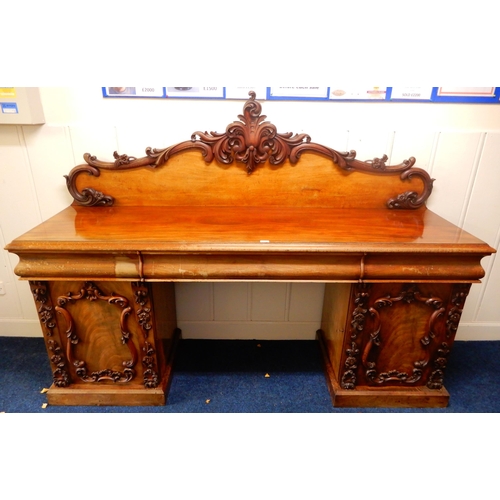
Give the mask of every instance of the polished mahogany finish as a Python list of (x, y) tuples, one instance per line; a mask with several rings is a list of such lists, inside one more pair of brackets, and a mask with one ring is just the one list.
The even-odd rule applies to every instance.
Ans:
[[(110, 206), (115, 203), (115, 196), (101, 192), (96, 187), (85, 184), (80, 185), (79, 178), (83, 172), (98, 178), (103, 172), (129, 171), (144, 167), (155, 168), (164, 167), (170, 159), (178, 154), (193, 150), (198, 151), (202, 154), (207, 164), (215, 159), (219, 165), (230, 165), (235, 161), (246, 165), (246, 171), (249, 175), (259, 166), (270, 165), (274, 171), (278, 167), (296, 165), (304, 152), (313, 153), (330, 160), (338, 168), (346, 173), (361, 172), (384, 176), (393, 176), (398, 173), (401, 180), (420, 179), (423, 185), (422, 193), (408, 189), (386, 200), (387, 207), (394, 209), (407, 208), (417, 208), (423, 205), (431, 193), (433, 182), (426, 171), (413, 167), (416, 161), (413, 156), (397, 165), (387, 166), (387, 155), (367, 161), (356, 160), (356, 151), (340, 152), (320, 144), (312, 143), (309, 135), (288, 133), (280, 135), (272, 123), (265, 121), (266, 115), (261, 115), (262, 107), (256, 99), (255, 92), (250, 91), (250, 98), (246, 103), (239, 121), (228, 125), (225, 133), (194, 132), (190, 140), (163, 149), (147, 148), (145, 157), (139, 159), (114, 152), (115, 162), (104, 162), (87, 153), (83, 156), (87, 164), (75, 167), (66, 178), (68, 188), (77, 203), (87, 206), (103, 205)], [(211, 188), (210, 192), (217, 205), (223, 200), (218, 195), (216, 179), (210, 177)], [(285, 181), (290, 185), (299, 185), (296, 172), (292, 180), (285, 171)], [(311, 191), (315, 196), (321, 188), (301, 186), (301, 189)], [(318, 178), (318, 164), (306, 172)], [(161, 194), (160, 203), (169, 203), (169, 196)], [(234, 189), (228, 191), (222, 189), (221, 193), (233, 195), (238, 191)], [(274, 175), (272, 182), (276, 189), (279, 176)], [(196, 195), (195, 203), (204, 205), (201, 197)], [(147, 204), (155, 204), (155, 199), (148, 198)], [(185, 181), (185, 169), (180, 172)], [(194, 181), (196, 177), (190, 175), (190, 182)], [(139, 186), (135, 186), (140, 194)]]
[(225, 133), (196, 132), (190, 140), (164, 149), (147, 149), (144, 159), (115, 154), (113, 163), (101, 161), (87, 153), (84, 164), (73, 168), (66, 180), (75, 203), (12, 242), (7, 248), (21, 257), (15, 273), (30, 281), (55, 381), (47, 396), (51, 404), (165, 404), (172, 372), (172, 360), (180, 333), (176, 325), (174, 281), (301, 281), (326, 283), (321, 329), (317, 333), (324, 356), (325, 372), (335, 406), (446, 406), (449, 397), (442, 382), (469, 286), (485, 275), (480, 260), (495, 251), (490, 246), (428, 210), (425, 205), (434, 181), (410, 159), (388, 166), (386, 156), (367, 161), (357, 160), (355, 152), (342, 153), (312, 142), (308, 134), (280, 134), (261, 112), (261, 106), (252, 93), (237, 121), (229, 124)]
[(489, 246), (428, 210), (403, 211), (298, 207), (153, 207), (111, 207), (107, 208), (71, 206), (15, 241), (8, 248), (23, 257), (16, 269), (17, 274), (28, 279), (86, 278), (90, 271), (92, 277), (101, 279), (172, 280), (195, 279), (271, 279), (321, 281), (396, 280), (479, 280), (484, 274), (479, 260), (491, 250)]

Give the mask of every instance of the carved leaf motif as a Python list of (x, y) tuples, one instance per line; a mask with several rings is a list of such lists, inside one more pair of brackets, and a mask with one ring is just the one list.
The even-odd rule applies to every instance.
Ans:
[(455, 289), (454, 294), (452, 301), (453, 306), (448, 313), (448, 318), (446, 323), (447, 329), (446, 334), (447, 338), (454, 337), (455, 333), (456, 334), (461, 317), (466, 298), (467, 298), (470, 286), (468, 283), (464, 285), (457, 285)]
[(213, 132), (209, 133), (197, 132), (192, 137), (198, 136), (201, 142), (212, 145), (216, 160), (224, 164), (229, 164), (235, 161), (245, 164), (249, 174), (259, 165), (268, 161), (275, 166), (284, 162), (290, 155), (291, 149), (305, 142), (310, 142), (310, 138), (307, 134), (293, 135), (292, 133), (280, 134), (272, 123), (265, 121), (266, 116), (261, 114), (261, 104), (255, 100), (255, 93), (250, 91), (250, 99), (245, 103), (243, 115), (237, 115), (241, 122), (234, 122), (227, 127), (225, 133), (221, 134)]
[(144, 167), (156, 168), (166, 163), (170, 157), (188, 150), (199, 150), (208, 164), (215, 158), (220, 163), (226, 165), (236, 162), (244, 164), (249, 174), (267, 161), (274, 166), (283, 165), (287, 159), (293, 164), (298, 162), (303, 152), (312, 152), (328, 158), (338, 167), (349, 172), (354, 171), (383, 175), (399, 174), (402, 180), (419, 177), (423, 184), (423, 192), (408, 191), (388, 200), (387, 207), (391, 209), (415, 209), (421, 207), (431, 194), (433, 181), (425, 170), (413, 167), (416, 161), (413, 156), (397, 165), (387, 165), (388, 155), (366, 161), (356, 160), (356, 151), (340, 152), (326, 146), (312, 142), (308, 134), (278, 133), (274, 124), (264, 120), (266, 116), (261, 114), (262, 107), (254, 92), (249, 92), (250, 97), (243, 107), (243, 115), (238, 115), (239, 121), (229, 124), (224, 133), (209, 132), (196, 132), (192, 134), (191, 139), (162, 149), (146, 147), (146, 157), (138, 158), (113, 152), (114, 161), (110, 162), (101, 161), (88, 153), (83, 156), (87, 164), (76, 166), (66, 177), (68, 190), (78, 204), (86, 206), (110, 206), (114, 204), (114, 198), (90, 187), (85, 187), (80, 190), (76, 186), (79, 176), (85, 174), (98, 177), (101, 170), (123, 170)]
[(55, 386), (60, 387), (67, 387), (70, 383), (70, 377), (66, 370), (66, 361), (62, 350), (57, 342), (52, 338), (54, 334), (53, 331), (56, 326), (55, 319), (53, 313), (53, 308), (47, 288), (48, 283), (39, 281), (30, 281), (30, 285), (36, 304), (40, 304), (37, 310), (39, 315), (40, 322), (44, 327), (43, 332), (48, 352), (49, 350), (53, 355), (49, 355), (53, 368), (53, 381)]
[[(388, 296), (377, 299), (369, 310), (370, 314), (374, 317), (374, 325), (373, 330), (369, 335), (369, 339), (364, 349), (362, 356), (362, 363), (366, 370), (365, 375), (367, 379), (376, 384), (383, 384), (389, 382), (399, 382), (407, 384), (412, 384), (420, 380), (423, 374), (422, 368), (428, 365), (430, 358), (429, 347), (432, 341), (435, 337), (434, 329), (436, 320), (444, 313), (443, 300), (438, 297), (423, 297), (416, 285), (410, 285), (407, 287), (403, 288), (398, 296), (394, 297)], [(413, 361), (413, 366), (412, 375), (401, 371), (397, 369), (391, 369), (385, 372), (377, 372), (376, 363), (370, 359), (370, 354), (374, 346), (379, 348), (382, 344), (382, 340), (380, 334), (382, 326), (379, 311), (381, 308), (393, 306), (394, 303), (401, 302), (410, 304), (415, 301), (423, 303), (434, 310), (429, 317), (425, 335), (420, 340), (420, 344), (424, 350), (425, 358)]]
[(147, 286), (140, 282), (132, 283), (132, 288), (134, 291), (135, 301), (140, 307), (135, 310), (139, 325), (143, 329), (144, 343), (142, 347), (143, 354), (142, 363), (144, 367), (143, 379), (145, 388), (156, 388), (161, 381), (156, 369), (157, 363), (155, 350), (152, 344), (148, 341), (149, 331), (153, 329), (153, 311), (151, 307), (149, 296), (149, 290)]
[(341, 381), (341, 387), (345, 389), (351, 390), (355, 389), (357, 381), (356, 373), (360, 351), (356, 341), (359, 332), (363, 331), (366, 317), (368, 310), (367, 304), (370, 294), (371, 285), (365, 284), (359, 284), (357, 292), (355, 296), (354, 302), (356, 306), (353, 312), (353, 318), (351, 322), (351, 345), (345, 351), (347, 356), (344, 362), (344, 372)]
[[(131, 309), (126, 298), (118, 295), (112, 294), (109, 296), (104, 295), (94, 283), (89, 281), (82, 285), (78, 294), (71, 292), (57, 298), (57, 302), (56, 311), (63, 316), (67, 326), (66, 331), (66, 335), (69, 341), (67, 351), (68, 359), (76, 368), (76, 374), (83, 382), (100, 382), (104, 380), (111, 380), (115, 382), (125, 383), (130, 381), (135, 375), (133, 368), (137, 362), (137, 352), (134, 343), (129, 341), (131, 335), (127, 327), (126, 321)], [(102, 300), (107, 302), (112, 305), (116, 305), (122, 309), (120, 317), (120, 326), (122, 334), (122, 343), (127, 344), (132, 358), (121, 363), (125, 368), (123, 372), (119, 372), (115, 370), (107, 369), (102, 370), (88, 374), (85, 361), (74, 359), (71, 345), (75, 345), (79, 343), (79, 339), (75, 329), (73, 319), (67, 308), (68, 305), (82, 299), (91, 301)]]

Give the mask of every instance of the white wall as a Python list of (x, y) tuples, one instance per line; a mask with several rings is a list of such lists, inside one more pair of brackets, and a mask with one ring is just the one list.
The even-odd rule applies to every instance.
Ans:
[[(280, 132), (308, 133), (314, 141), (342, 150), (356, 149), (359, 159), (370, 159), (387, 154), (394, 164), (413, 155), (417, 158), (417, 166), (426, 169), (437, 180), (427, 207), (498, 248), (500, 238), (500, 105), (405, 103), (366, 103), (271, 101), (263, 103), (263, 112)], [(73, 201), (66, 190), (63, 176), (75, 165), (83, 162), (82, 156), (86, 151), (102, 159), (112, 159), (112, 151), (140, 157), (148, 146), (160, 148), (185, 140), (195, 131), (221, 131), (241, 113), (243, 101), (151, 99), (103, 99), (100, 88), (41, 88), (46, 124), (41, 126), (0, 126), (0, 244), (2, 248), (13, 239), (67, 206)], [(323, 290), (322, 284), (253, 283), (183, 283), (176, 285), (179, 324), (185, 338), (248, 338), (313, 339), (320, 322)], [(457, 339), (500, 340), (500, 258), (493, 256), (482, 260), (487, 273), (482, 283), (473, 286), (465, 308)], [(18, 258), (2, 250), (0, 254), (0, 279), (6, 291), (0, 298), (0, 336), (42, 336), (28, 283), (18, 281), (13, 272)]]

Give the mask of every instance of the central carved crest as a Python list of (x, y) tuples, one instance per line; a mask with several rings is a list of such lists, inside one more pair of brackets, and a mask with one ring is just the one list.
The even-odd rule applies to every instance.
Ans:
[(380, 175), (399, 175), (402, 180), (418, 177), (423, 181), (423, 191), (419, 193), (415, 191), (405, 191), (386, 201), (389, 209), (416, 209), (423, 205), (432, 192), (433, 180), (425, 170), (414, 168), (415, 158), (411, 157), (397, 165), (387, 165), (388, 156), (365, 161), (357, 160), (355, 151), (340, 152), (324, 145), (312, 142), (309, 134), (278, 133), (275, 125), (265, 120), (267, 115), (261, 115), (262, 107), (256, 99), (256, 93), (251, 90), (243, 108), (243, 115), (238, 115), (239, 120), (228, 125), (224, 133), (198, 131), (192, 134), (190, 139), (162, 149), (147, 147), (145, 157), (138, 158), (124, 154), (114, 153), (114, 162), (101, 161), (87, 152), (84, 156), (86, 164), (75, 166), (66, 178), (68, 190), (78, 204), (86, 206), (112, 206), (115, 198), (89, 187), (78, 190), (76, 184), (77, 178), (84, 173), (98, 178), (101, 170), (115, 171), (133, 169), (142, 167), (157, 168), (165, 165), (172, 156), (186, 151), (199, 150), (207, 164), (215, 160), (221, 164), (243, 163), (249, 175), (259, 166), (266, 163), (277, 166), (285, 164), (287, 160), (293, 165), (297, 163), (304, 152), (314, 153), (329, 158), (337, 167), (349, 172), (357, 171)]
[(261, 104), (255, 100), (256, 96), (255, 92), (251, 91), (243, 109), (243, 115), (237, 115), (241, 122), (234, 122), (227, 126), (225, 133), (209, 133), (196, 132), (192, 137), (193, 141), (198, 136), (202, 142), (211, 145), (216, 160), (225, 164), (230, 164), (235, 160), (246, 165), (247, 172), (251, 173), (258, 165), (267, 161), (274, 165), (282, 164), (289, 156), (292, 148), (303, 143), (308, 143), (312, 140), (309, 135), (288, 133), (280, 134), (272, 123), (264, 121), (267, 117), (261, 114), (262, 110)]

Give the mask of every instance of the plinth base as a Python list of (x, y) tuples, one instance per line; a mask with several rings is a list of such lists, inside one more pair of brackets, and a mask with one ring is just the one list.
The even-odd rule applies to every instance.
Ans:
[(322, 332), (319, 331), (317, 337), (321, 347), (325, 376), (334, 407), (367, 407), (418, 408), (436, 408), (447, 407), (449, 400), (449, 394), (446, 389), (429, 389), (425, 386), (411, 387), (374, 387), (360, 386), (353, 389), (343, 389), (339, 383), (329, 360), (324, 338)]

